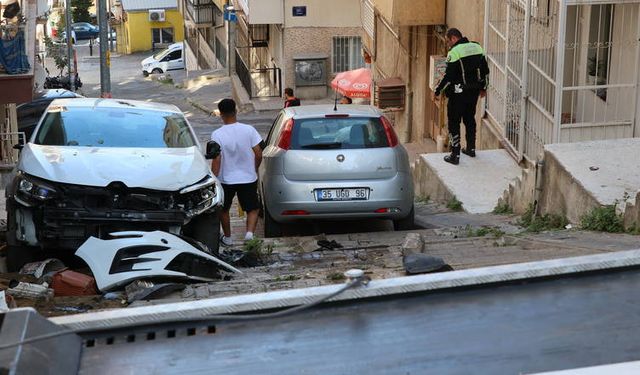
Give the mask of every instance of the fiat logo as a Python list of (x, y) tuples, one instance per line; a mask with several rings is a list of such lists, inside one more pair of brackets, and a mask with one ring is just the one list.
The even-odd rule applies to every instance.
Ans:
[(345, 160), (345, 156), (341, 154), (336, 157), (336, 158), (338, 162), (343, 162)]

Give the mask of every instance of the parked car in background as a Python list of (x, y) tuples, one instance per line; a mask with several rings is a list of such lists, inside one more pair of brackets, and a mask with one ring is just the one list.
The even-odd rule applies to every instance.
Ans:
[(25, 132), (25, 141), (30, 139), (37, 124), (48, 106), (53, 100), (61, 98), (83, 98), (84, 96), (74, 92), (63, 89), (52, 89), (39, 92), (34, 95), (34, 99), (30, 102), (21, 104), (17, 106), (18, 132)]
[(269, 237), (281, 235), (281, 224), (301, 220), (327, 220), (376, 218), (393, 220), (396, 230), (410, 229), (414, 226), (413, 185), (407, 152), (399, 142), (391, 124), (377, 108), (371, 106), (355, 105), (339, 105), (335, 111), (333, 105), (288, 107), (280, 112), (269, 133), (263, 153), (263, 162), (260, 168), (260, 191), (264, 207), (265, 235)]
[(189, 237), (203, 243), (212, 251), (218, 252), (219, 224), (217, 212), (223, 201), (222, 187), (211, 171), (208, 160), (217, 155), (214, 150), (203, 156), (195, 134), (180, 110), (172, 105), (148, 103), (139, 101), (85, 98), (81, 99), (57, 99), (50, 104), (30, 140), (21, 150), (15, 177), (6, 189), (7, 221), (7, 265), (13, 272), (35, 257), (57, 257), (54, 252), (69, 251), (74, 252), (91, 236), (105, 240), (112, 232), (160, 230)]
[(185, 64), (183, 56), (183, 42), (172, 44), (167, 48), (160, 51), (145, 59), (141, 62), (143, 75), (147, 76), (152, 73), (159, 74), (172, 70), (176, 70), (185, 69)]
[(75, 33), (78, 40), (97, 38), (99, 35), (99, 27), (87, 22), (78, 22), (71, 25), (72, 29)]

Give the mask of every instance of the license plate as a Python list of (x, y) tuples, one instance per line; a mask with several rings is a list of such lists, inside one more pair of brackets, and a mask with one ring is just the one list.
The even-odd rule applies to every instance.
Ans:
[(315, 190), (316, 197), (318, 201), (334, 201), (357, 200), (368, 200), (369, 194), (369, 188), (338, 188), (336, 189), (319, 189)]

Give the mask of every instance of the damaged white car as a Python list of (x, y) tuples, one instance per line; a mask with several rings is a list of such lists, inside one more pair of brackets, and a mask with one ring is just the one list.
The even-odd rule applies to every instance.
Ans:
[(204, 156), (193, 131), (181, 111), (176, 106), (135, 101), (87, 98), (83, 99), (59, 99), (51, 103), (28, 143), (22, 147), (15, 178), (7, 189), (8, 235), (8, 267), (14, 271), (35, 257), (55, 256), (58, 251), (74, 252), (90, 237), (109, 238), (109, 233), (121, 231), (146, 231), (159, 230), (190, 237), (204, 244), (214, 253), (218, 251), (219, 227), (217, 212), (223, 201), (222, 187), (211, 171), (207, 160), (217, 156), (219, 149), (210, 141)]

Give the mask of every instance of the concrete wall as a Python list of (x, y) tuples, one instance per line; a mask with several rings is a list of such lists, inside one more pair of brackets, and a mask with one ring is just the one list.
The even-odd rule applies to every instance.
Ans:
[(544, 164), (542, 176), (542, 190), (540, 196), (538, 213), (543, 214), (555, 214), (565, 216), (571, 223), (579, 223), (582, 217), (594, 208), (600, 206), (599, 202), (582, 186), (580, 182), (567, 172), (560, 162), (552, 153), (545, 151), (544, 158)]
[(126, 39), (127, 44), (124, 52), (128, 54), (135, 52), (142, 51), (147, 51), (152, 49), (152, 28), (174, 28), (174, 42), (180, 42), (184, 40), (184, 20), (180, 12), (176, 9), (172, 10), (166, 10), (165, 15), (165, 22), (148, 22), (148, 11), (140, 12), (127, 12), (127, 20), (124, 25), (127, 34)]
[(280, 66), (284, 67), (283, 72), (283, 87), (295, 87), (294, 56), (302, 54), (314, 53), (320, 53), (327, 56), (327, 84), (329, 84), (332, 78), (331, 69), (331, 60), (333, 36), (360, 36), (360, 27), (342, 27), (338, 28), (330, 27), (286, 27), (283, 32), (283, 37), (284, 53), (283, 60)]
[(448, 27), (456, 27), (467, 37), (471, 40), (483, 43), (484, 33), (484, 16), (485, 0), (448, 0), (446, 7), (446, 23)]
[(632, 229), (640, 230), (640, 192), (639, 190), (634, 199), (626, 204), (624, 218), (624, 222), (625, 228)]
[[(361, 23), (360, 14), (360, 0), (284, 0), (284, 21), (285, 27), (360, 27)], [(304, 17), (292, 17), (292, 6), (306, 6), (307, 15)]]
[(373, 2), (383, 16), (397, 26), (424, 25), (436, 25), (445, 23), (445, 14), (446, 0), (374, 0)]

